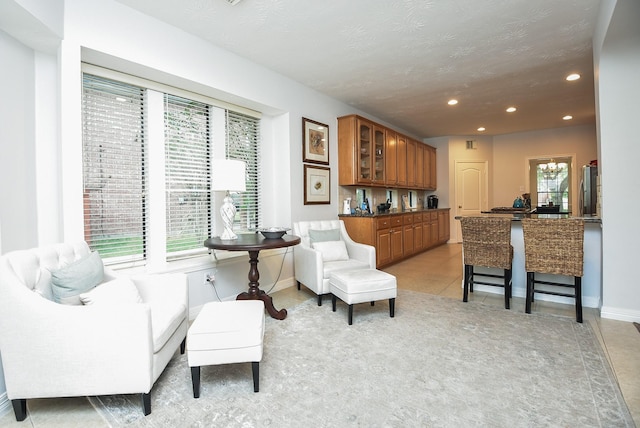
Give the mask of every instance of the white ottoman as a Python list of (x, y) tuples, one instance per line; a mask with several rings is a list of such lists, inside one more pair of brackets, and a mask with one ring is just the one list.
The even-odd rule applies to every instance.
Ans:
[(213, 302), (205, 304), (188, 331), (186, 344), (188, 363), (191, 369), (194, 399), (200, 396), (200, 366), (215, 365), (234, 363), (252, 362), (254, 392), (259, 392), (259, 363), (262, 359), (265, 318), (264, 311), (264, 303), (260, 300), (243, 300), (239, 301)]
[(394, 317), (395, 303), (395, 299), (397, 295), (397, 285), (395, 276), (375, 269), (361, 269), (359, 270), (333, 272), (330, 277), (330, 290), (332, 294), (332, 308), (335, 313), (336, 309), (336, 298), (339, 298), (349, 305), (348, 314), (348, 324), (352, 326), (353, 310), (353, 304), (370, 301), (373, 307), (375, 300), (389, 299), (390, 317)]

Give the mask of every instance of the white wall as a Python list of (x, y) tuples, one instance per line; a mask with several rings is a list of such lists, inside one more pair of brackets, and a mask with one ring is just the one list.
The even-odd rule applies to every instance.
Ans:
[(640, 233), (640, 223), (636, 218), (640, 208), (640, 198), (635, 194), (637, 190), (640, 150), (638, 142), (638, 120), (640, 116), (640, 86), (638, 77), (640, 72), (640, 3), (636, 0), (607, 0), (602, 2), (598, 29), (594, 38), (594, 54), (598, 109), (597, 113), (601, 167), (603, 238), (603, 317), (632, 321), (640, 321), (640, 294), (638, 290), (636, 266)]

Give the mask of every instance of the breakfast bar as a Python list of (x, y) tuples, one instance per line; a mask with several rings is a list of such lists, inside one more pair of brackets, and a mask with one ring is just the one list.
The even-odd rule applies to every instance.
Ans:
[[(597, 308), (601, 307), (602, 285), (602, 223), (600, 217), (583, 217), (585, 222), (584, 241), (584, 271), (582, 279), (582, 302), (584, 307)], [(524, 239), (521, 219), (526, 216), (532, 218), (567, 218), (569, 215), (557, 214), (493, 214), (482, 214), (488, 216), (508, 216), (512, 218), (511, 235), (511, 244), (514, 250), (512, 269), (512, 296), (525, 298), (526, 293), (526, 277), (524, 251)], [(572, 304), (573, 300), (565, 297), (546, 295), (536, 295), (536, 300), (546, 300), (561, 303)], [(473, 289), (480, 291), (492, 293), (502, 293), (502, 291), (491, 286), (477, 285)], [(496, 273), (496, 269), (478, 267), (475, 271), (480, 272)], [(566, 277), (566, 282), (570, 282), (572, 278)], [(460, 216), (454, 218), (459, 221)], [(540, 275), (541, 279), (546, 275)]]

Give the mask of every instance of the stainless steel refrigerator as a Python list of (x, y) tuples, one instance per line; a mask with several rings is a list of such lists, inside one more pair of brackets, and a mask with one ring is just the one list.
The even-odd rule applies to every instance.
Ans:
[(582, 172), (580, 186), (580, 199), (579, 203), (580, 211), (580, 216), (593, 216), (597, 214), (597, 174), (598, 176), (597, 166), (587, 165), (582, 166)]

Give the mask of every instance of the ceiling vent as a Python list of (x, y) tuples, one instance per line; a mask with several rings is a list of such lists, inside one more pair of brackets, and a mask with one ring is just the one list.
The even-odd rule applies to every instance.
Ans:
[(224, 0), (231, 5), (235, 5), (239, 3), (242, 0)]

